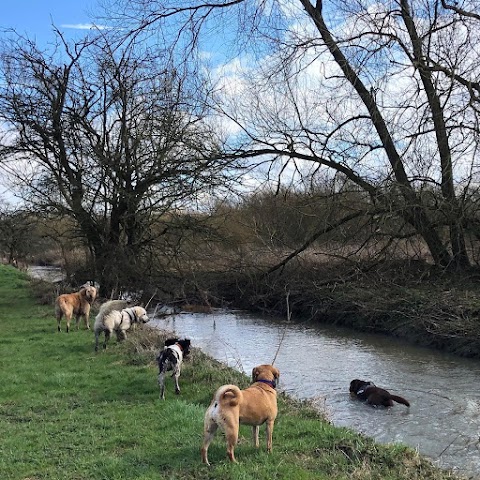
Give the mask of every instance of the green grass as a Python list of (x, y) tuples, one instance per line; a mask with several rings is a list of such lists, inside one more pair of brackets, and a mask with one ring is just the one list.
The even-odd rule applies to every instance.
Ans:
[(38, 306), (31, 295), (31, 284), (25, 276), (12, 268), (0, 266), (0, 479), (40, 480), (201, 479), (241, 480), (304, 479), (447, 479), (455, 476), (434, 468), (414, 451), (399, 445), (382, 446), (347, 429), (334, 428), (307, 404), (281, 396), (279, 400), (279, 415), (275, 426), (273, 454), (266, 454), (264, 437), (258, 451), (252, 447), (250, 428), (242, 427), (236, 454), (238, 465), (227, 462), (223, 436), (218, 434), (209, 451), (210, 468), (200, 463), (200, 453), (204, 413), (216, 388), (225, 383), (236, 383), (244, 388), (249, 380), (241, 374), (219, 364), (195, 349), (182, 371), (180, 396), (174, 396), (172, 380), (167, 378), (166, 402), (159, 401), (154, 357), (163, 337), (147, 328), (131, 335), (129, 340), (117, 346), (114, 339), (107, 351), (95, 354), (93, 350), (93, 333), (83, 330), (57, 333), (52, 306)]

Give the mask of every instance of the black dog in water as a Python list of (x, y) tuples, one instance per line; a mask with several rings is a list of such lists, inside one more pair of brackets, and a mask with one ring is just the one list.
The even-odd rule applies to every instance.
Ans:
[(191, 341), (188, 339), (184, 339), (170, 338), (165, 341), (165, 347), (159, 354), (157, 358), (159, 369), (158, 381), (160, 388), (160, 398), (165, 400), (165, 375), (167, 371), (173, 371), (172, 375), (175, 379), (175, 390), (176, 394), (180, 394), (180, 390), (178, 381), (181, 371), (181, 367), (183, 360), (189, 353)]
[(350, 393), (360, 399), (373, 406), (377, 406), (381, 405), (386, 407), (393, 406), (393, 401), (403, 404), (409, 407), (410, 403), (402, 397), (390, 394), (387, 390), (377, 387), (373, 382), (369, 382), (357, 379), (351, 381), (350, 386)]

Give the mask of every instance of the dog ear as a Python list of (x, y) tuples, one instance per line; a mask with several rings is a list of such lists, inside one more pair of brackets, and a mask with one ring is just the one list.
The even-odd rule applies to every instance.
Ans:
[(255, 382), (256, 382), (259, 372), (258, 368), (256, 367), (254, 367), (252, 371), (252, 381)]
[(360, 387), (360, 382), (362, 382), (358, 379), (355, 379), (350, 382), (350, 392), (356, 392)]
[(274, 376), (274, 378), (278, 380), (280, 376), (280, 372), (277, 368), (272, 366), (272, 372)]

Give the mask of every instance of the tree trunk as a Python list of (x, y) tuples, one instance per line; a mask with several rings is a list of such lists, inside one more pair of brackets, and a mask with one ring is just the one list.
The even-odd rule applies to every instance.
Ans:
[(463, 218), (462, 211), (455, 193), (451, 152), (442, 106), (436, 91), (432, 77), (432, 73), (427, 64), (428, 59), (424, 53), (422, 43), (417, 32), (410, 10), (409, 0), (401, 0), (401, 7), (402, 17), (408, 32), (413, 48), (414, 64), (418, 70), (428, 101), (432, 116), (440, 159), (442, 177), (441, 190), (447, 204), (446, 216), (448, 220), (450, 233), (450, 241), (453, 257), (452, 261), (455, 268), (464, 268), (470, 265), (462, 226)]
[(357, 92), (369, 112), (373, 124), (382, 143), (401, 193), (405, 201), (402, 214), (405, 219), (412, 225), (425, 241), (436, 265), (446, 268), (451, 264), (452, 259), (435, 228), (431, 223), (421, 200), (412, 187), (409, 180), (401, 158), (396, 148), (387, 126), (379, 110), (374, 98), (358, 76), (334, 40), (323, 19), (321, 0), (318, 0), (315, 7), (307, 0), (300, 0), (307, 12), (314, 22), (325, 44), (346, 78)]

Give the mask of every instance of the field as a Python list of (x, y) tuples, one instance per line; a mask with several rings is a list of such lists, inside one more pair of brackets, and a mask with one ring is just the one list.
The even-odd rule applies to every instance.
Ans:
[(261, 448), (257, 451), (251, 446), (250, 429), (242, 427), (236, 454), (238, 465), (227, 462), (223, 438), (219, 433), (209, 450), (210, 468), (200, 463), (200, 451), (204, 413), (214, 389), (224, 383), (249, 384), (246, 377), (219, 364), (196, 350), (185, 364), (180, 378), (181, 396), (174, 396), (172, 379), (167, 378), (166, 401), (159, 401), (156, 374), (155, 356), (164, 336), (147, 328), (130, 336), (129, 340), (119, 345), (112, 340), (108, 351), (95, 354), (93, 348), (93, 334), (85, 330), (57, 333), (52, 306), (40, 306), (35, 303), (28, 278), (13, 268), (0, 266), (0, 325), (2, 334), (0, 355), (0, 479), (38, 480), (203, 479), (300, 479), (445, 479), (457, 477), (435, 468), (411, 449), (398, 445), (382, 446), (347, 429), (335, 428), (310, 406), (279, 395), (279, 413), (274, 432), (274, 449), (272, 454), (265, 453), (264, 429), (261, 428)]

